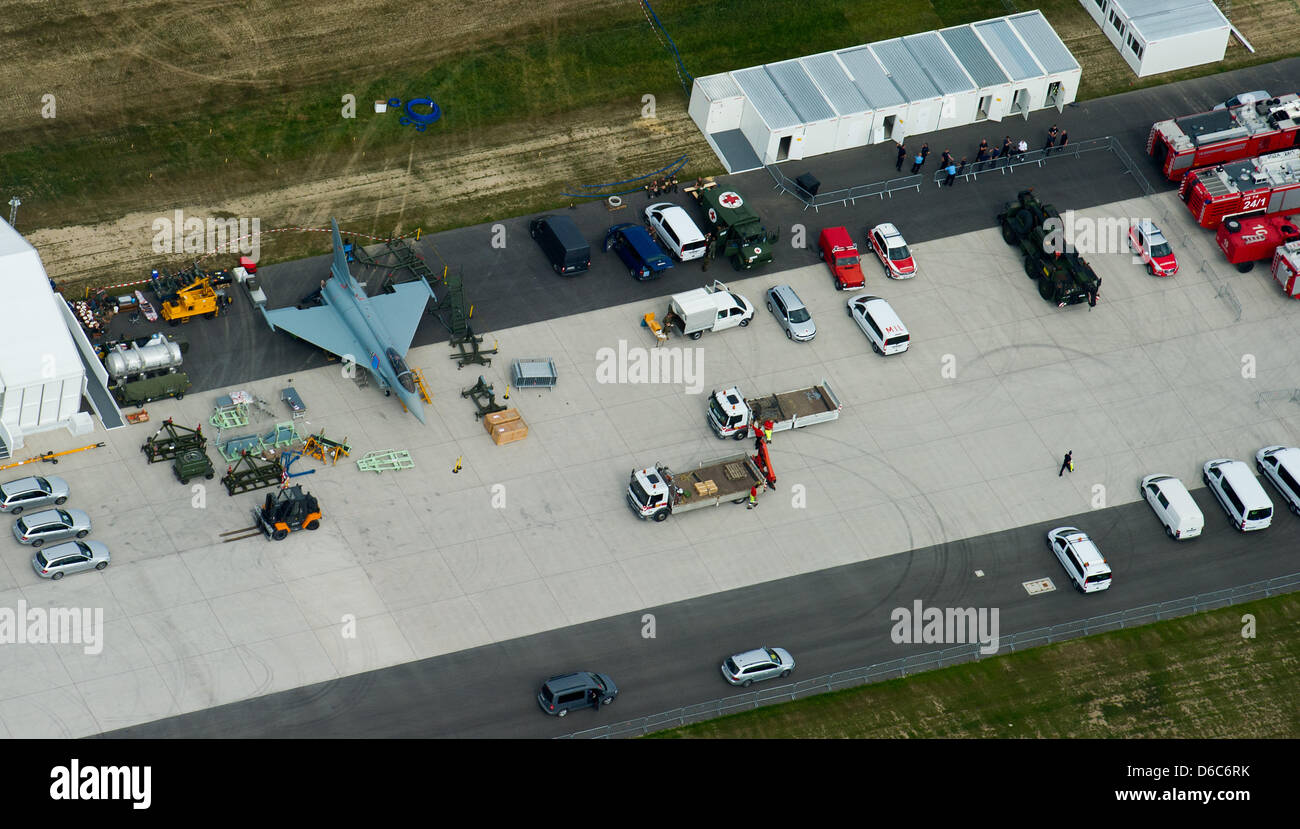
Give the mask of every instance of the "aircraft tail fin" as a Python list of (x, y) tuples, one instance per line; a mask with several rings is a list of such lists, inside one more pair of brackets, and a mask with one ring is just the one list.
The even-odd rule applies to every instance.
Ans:
[(332, 276), (345, 283), (350, 283), (352, 279), (336, 219), (331, 218), (333, 253), (333, 261), (331, 267)]

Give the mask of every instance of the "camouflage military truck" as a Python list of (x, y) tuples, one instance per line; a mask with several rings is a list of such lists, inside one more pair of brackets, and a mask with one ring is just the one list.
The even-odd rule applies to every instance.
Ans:
[(762, 223), (759, 217), (737, 191), (720, 189), (715, 182), (710, 181), (698, 187), (685, 188), (699, 203), (706, 222), (706, 231), (714, 236), (712, 255), (729, 257), (735, 270), (747, 270), (773, 261), (773, 249), (779, 237), (779, 231), (770, 231)]
[[(1095, 307), (1101, 281), (1087, 262), (1077, 252), (1065, 251), (1059, 212), (1051, 205), (1041, 203), (1030, 189), (1019, 192), (1016, 201), (1006, 203), (1003, 211), (997, 217), (1004, 240), (1021, 251), (1026, 276), (1037, 281), (1040, 296), (1060, 307), (1086, 302)], [(1047, 222), (1056, 219), (1055, 228), (1047, 228)]]

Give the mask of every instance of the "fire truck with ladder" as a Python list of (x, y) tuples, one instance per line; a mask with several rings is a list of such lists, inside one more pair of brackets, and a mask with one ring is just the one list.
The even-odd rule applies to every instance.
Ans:
[(1228, 219), (1219, 226), (1216, 235), (1216, 242), (1225, 255), (1228, 262), (1244, 273), (1250, 271), (1257, 261), (1269, 261), (1280, 246), (1300, 240), (1300, 213), (1255, 216)]
[(1219, 164), (1300, 146), (1300, 94), (1293, 93), (1276, 98), (1267, 98), (1217, 110), (1160, 121), (1153, 125), (1147, 143), (1147, 151), (1170, 181), (1180, 181), (1191, 169)]
[(1187, 205), (1197, 223), (1207, 229), (1215, 229), (1225, 220), (1244, 216), (1300, 212), (1300, 148), (1194, 170), (1188, 173), (1180, 185), (1179, 196)]

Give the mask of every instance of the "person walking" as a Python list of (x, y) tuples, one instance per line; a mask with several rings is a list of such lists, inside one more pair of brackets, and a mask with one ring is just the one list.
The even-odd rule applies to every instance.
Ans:
[(907, 151), (903, 142), (901, 141), (896, 141), (897, 149), (896, 170), (901, 172), (901, 167), (907, 156)]
[(941, 166), (946, 168), (948, 166), (952, 163), (953, 159), (948, 149), (945, 149), (942, 154), (941, 159)]
[(1061, 477), (1066, 470), (1073, 472), (1072, 449), (1064, 455), (1062, 466), (1058, 473), (1058, 477)]
[(917, 174), (924, 162), (924, 158), (920, 153), (914, 157), (911, 170), (911, 174)]
[(751, 488), (748, 497), (747, 509), (755, 509), (758, 503), (758, 494), (756, 486), (751, 486)]
[(946, 169), (947, 176), (945, 181), (945, 185), (951, 187), (955, 180), (957, 173), (957, 166), (950, 162)]

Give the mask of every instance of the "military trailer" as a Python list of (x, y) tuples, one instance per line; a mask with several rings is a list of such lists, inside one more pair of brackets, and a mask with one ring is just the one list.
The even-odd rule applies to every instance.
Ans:
[(160, 333), (133, 340), (128, 339), (111, 344), (103, 353), (103, 361), (110, 380), (109, 386), (119, 406), (133, 405), (142, 406), (147, 402), (172, 397), (180, 400), (191, 386), (188, 376), (179, 370), (183, 360), (182, 355), (188, 348), (187, 342), (171, 339)]
[(747, 270), (773, 261), (773, 250), (779, 238), (779, 230), (771, 231), (766, 228), (759, 217), (739, 193), (732, 189), (721, 190), (714, 181), (697, 186), (685, 188), (698, 202), (707, 224), (707, 231), (712, 233), (711, 255), (729, 258), (735, 270)]
[(1004, 241), (1020, 250), (1026, 275), (1037, 282), (1040, 297), (1061, 307), (1086, 302), (1091, 306), (1096, 305), (1101, 281), (1086, 260), (1075, 251), (1066, 249), (1060, 214), (1052, 205), (1041, 203), (1030, 189), (1019, 192), (1016, 201), (1008, 202), (997, 217)]

